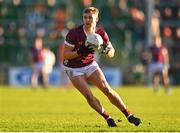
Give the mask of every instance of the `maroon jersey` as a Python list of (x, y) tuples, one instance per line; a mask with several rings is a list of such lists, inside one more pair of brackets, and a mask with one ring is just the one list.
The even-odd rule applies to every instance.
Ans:
[(152, 56), (151, 62), (162, 62), (163, 64), (164, 60), (163, 50), (167, 48), (166, 47), (162, 45), (161, 47), (157, 47), (153, 45), (153, 46), (150, 47), (150, 51)]
[(32, 48), (31, 52), (32, 54), (33, 62), (38, 63), (38, 62), (42, 62), (43, 61), (42, 50), (43, 49), (40, 49)]
[[(70, 30), (67, 35), (65, 40), (65, 44), (69, 46), (74, 47), (73, 51), (76, 51), (81, 45), (85, 45), (86, 38), (86, 34), (84, 30), (83, 25), (81, 25), (75, 28)], [(89, 54), (85, 56), (83, 55), (76, 58), (75, 58), (68, 60), (65, 59), (63, 62), (64, 65), (68, 67), (75, 68), (83, 67), (88, 65), (94, 61), (94, 55), (90, 53), (91, 54)], [(101, 28), (96, 28), (96, 31), (95, 32), (101, 36), (104, 42), (105, 43), (109, 42), (109, 38), (106, 32)]]

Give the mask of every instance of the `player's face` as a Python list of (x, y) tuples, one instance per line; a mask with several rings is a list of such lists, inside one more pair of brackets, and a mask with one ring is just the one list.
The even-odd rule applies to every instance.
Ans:
[(85, 27), (91, 28), (89, 27), (95, 27), (98, 20), (98, 19), (97, 15), (90, 13), (84, 13), (83, 16), (83, 20)]

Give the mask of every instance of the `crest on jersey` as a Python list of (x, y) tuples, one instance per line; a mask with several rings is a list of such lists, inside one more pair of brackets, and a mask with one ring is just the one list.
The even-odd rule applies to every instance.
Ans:
[(77, 43), (79, 44), (80, 45), (81, 45), (85, 42), (81, 41)]

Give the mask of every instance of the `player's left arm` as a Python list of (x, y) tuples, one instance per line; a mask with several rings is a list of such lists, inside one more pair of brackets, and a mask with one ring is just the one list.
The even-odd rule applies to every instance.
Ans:
[(110, 41), (108, 42), (107, 42), (105, 50), (105, 52), (107, 56), (107, 57), (111, 58), (114, 57), (115, 51), (114, 47), (113, 46)]
[(115, 50), (111, 42), (110, 42), (108, 34), (103, 30), (100, 32), (102, 38), (103, 38), (104, 43), (103, 44), (101, 47), (103, 47), (101, 49), (101, 53), (105, 54), (106, 56), (110, 58), (114, 57), (115, 51)]

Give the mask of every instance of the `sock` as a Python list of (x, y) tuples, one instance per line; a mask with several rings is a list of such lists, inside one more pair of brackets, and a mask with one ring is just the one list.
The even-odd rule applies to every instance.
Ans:
[(105, 111), (102, 113), (101, 114), (104, 118), (106, 120), (112, 117)]
[(125, 109), (123, 111), (122, 109), (122, 113), (127, 117), (125, 118), (128, 118), (132, 115), (130, 111), (126, 109)]

